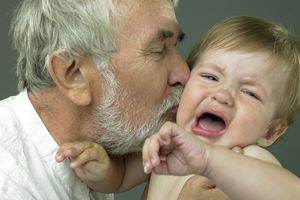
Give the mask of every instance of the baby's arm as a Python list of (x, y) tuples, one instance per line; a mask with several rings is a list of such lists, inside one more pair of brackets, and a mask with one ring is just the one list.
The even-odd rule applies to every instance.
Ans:
[[(210, 179), (230, 197), (233, 199), (254, 200), (292, 200), (300, 198), (300, 180), (294, 175), (285, 169), (273, 164), (236, 153), (231, 150), (224, 148), (205, 144), (193, 134), (187, 132), (183, 129), (172, 123), (166, 123), (158, 133), (148, 139), (145, 144), (143, 151), (145, 170), (148, 173), (153, 170), (157, 173), (162, 174), (185, 175), (193, 173), (206, 176)], [(166, 157), (162, 160), (158, 156)]]
[(77, 175), (91, 188), (96, 191), (104, 193), (108, 193), (125, 191), (130, 189), (136, 185), (145, 181), (149, 177), (142, 172), (142, 164), (141, 157), (139, 154), (113, 158), (109, 158), (105, 150), (99, 144), (87, 141), (77, 142), (67, 143), (61, 146), (58, 151), (56, 157), (57, 162), (61, 162), (67, 158), (71, 159), (70, 167), (74, 169)]

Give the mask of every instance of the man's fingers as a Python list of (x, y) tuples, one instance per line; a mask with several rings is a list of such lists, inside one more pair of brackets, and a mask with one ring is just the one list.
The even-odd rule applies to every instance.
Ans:
[(204, 177), (198, 176), (191, 176), (185, 183), (179, 195), (178, 200), (183, 200), (188, 199), (199, 200), (203, 199), (208, 200), (212, 200), (216, 199), (221, 200), (229, 200), (229, 198), (218, 188), (216, 188), (215, 184), (208, 179)]

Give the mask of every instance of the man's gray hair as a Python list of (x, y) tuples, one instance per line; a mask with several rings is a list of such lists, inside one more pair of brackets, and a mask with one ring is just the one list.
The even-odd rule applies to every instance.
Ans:
[(47, 69), (48, 65), (48, 58), (49, 54), (59, 49), (66, 49), (69, 55), (60, 55), (65, 56), (87, 55), (103, 63), (97, 63), (98, 67), (105, 66), (110, 54), (116, 49), (115, 31), (112, 25), (113, 16), (116, 16), (117, 8), (116, 1), (84, 0), (24, 0), (18, 9), (12, 26), (13, 30), (14, 42), (15, 47), (19, 53), (19, 57), (17, 63), (17, 74), (19, 82), (18, 87), (20, 91), (26, 87), (34, 91), (40, 89), (53, 86), (53, 81), (50, 76)]
[(174, 7), (177, 7), (180, 0), (172, 0)]
[[(18, 89), (21, 90), (28, 88), (33, 91), (53, 86), (54, 82), (48, 72), (48, 58), (50, 54), (60, 49), (65, 49), (69, 54), (57, 55), (67, 59), (74, 56), (90, 56), (96, 63), (99, 71), (108, 66), (108, 62), (112, 52), (117, 51), (118, 39), (116, 29), (118, 18), (120, 15), (119, 6), (120, 0), (23, 0), (16, 12), (12, 26), (14, 46), (19, 53), (17, 64)], [(178, 0), (172, 0), (173, 4), (176, 5)]]

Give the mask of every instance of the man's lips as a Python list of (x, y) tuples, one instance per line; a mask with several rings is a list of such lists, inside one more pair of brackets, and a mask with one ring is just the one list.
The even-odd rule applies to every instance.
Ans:
[(176, 116), (178, 109), (178, 105), (176, 105), (168, 109), (167, 113), (174, 115), (175, 114)]
[(164, 117), (168, 118), (166, 119), (172, 121), (176, 122), (174, 121), (176, 121), (176, 116), (178, 108), (178, 105), (174, 106), (170, 108), (164, 113)]
[(178, 105), (174, 106), (171, 108), (169, 110), (170, 113), (176, 114), (178, 110)]

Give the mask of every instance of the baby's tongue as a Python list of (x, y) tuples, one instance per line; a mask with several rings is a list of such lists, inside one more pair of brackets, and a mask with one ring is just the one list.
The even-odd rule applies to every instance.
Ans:
[(208, 131), (214, 132), (218, 132), (224, 129), (225, 127), (224, 121), (219, 118), (215, 116), (216, 117), (214, 117), (207, 115), (203, 115), (199, 120), (199, 126), (203, 129), (207, 130)]

